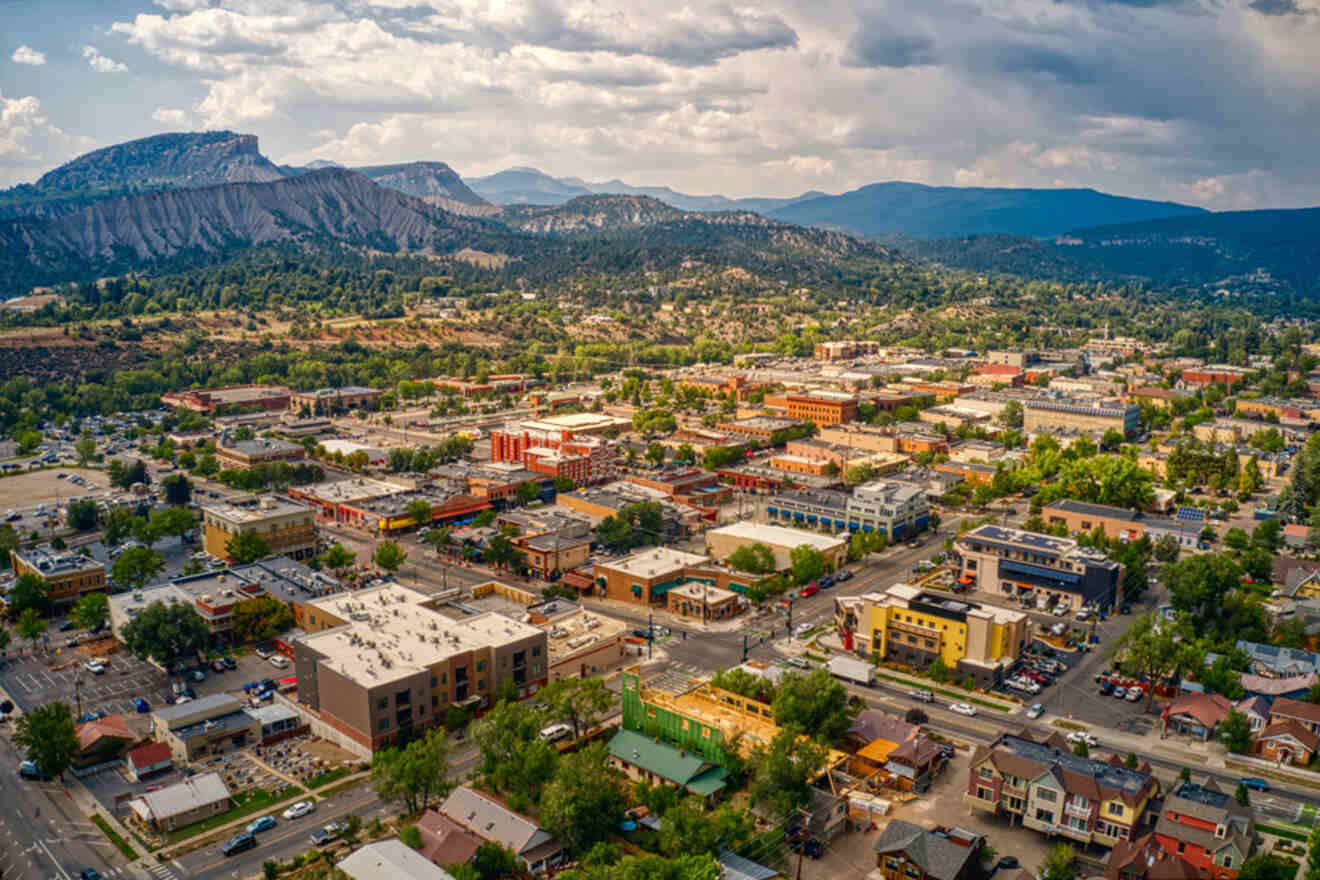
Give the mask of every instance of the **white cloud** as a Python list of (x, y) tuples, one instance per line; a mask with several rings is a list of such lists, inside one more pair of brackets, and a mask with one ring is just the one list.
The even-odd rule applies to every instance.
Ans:
[(127, 66), (103, 55), (93, 46), (85, 45), (82, 50), (82, 55), (92, 69), (100, 73), (119, 73), (127, 71)]
[(26, 45), (21, 45), (11, 54), (11, 60), (15, 63), (33, 66), (41, 66), (47, 63), (45, 54)]
[(0, 187), (6, 187), (32, 178), (37, 170), (55, 164), (90, 148), (94, 144), (90, 138), (71, 136), (49, 122), (43, 113), (41, 102), (35, 95), (9, 99), (0, 93)]
[(193, 121), (192, 114), (184, 109), (160, 107), (152, 112), (152, 119), (163, 124), (175, 127), (182, 128), (192, 125)]

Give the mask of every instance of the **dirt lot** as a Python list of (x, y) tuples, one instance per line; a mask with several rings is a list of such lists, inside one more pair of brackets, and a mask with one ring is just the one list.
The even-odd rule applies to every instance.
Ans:
[[(40, 504), (83, 497), (87, 495), (102, 495), (109, 490), (106, 472), (92, 469), (70, 467), (57, 470), (53, 469), (16, 474), (0, 478), (0, 509), (27, 508)], [(97, 488), (91, 489), (57, 478), (57, 473), (78, 474), (89, 480)]]

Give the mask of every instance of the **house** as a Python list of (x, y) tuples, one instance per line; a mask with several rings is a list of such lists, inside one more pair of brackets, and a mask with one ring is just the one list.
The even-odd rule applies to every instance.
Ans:
[(464, 864), (471, 860), (483, 843), (482, 839), (436, 810), (430, 809), (416, 822), (422, 841), (421, 854), (434, 863), (440, 865), (455, 865)]
[(218, 772), (211, 772), (186, 779), (178, 783), (144, 795), (129, 802), (132, 813), (144, 824), (157, 831), (171, 831), (226, 812), (230, 807), (230, 794)]
[(354, 880), (453, 880), (453, 876), (398, 839), (389, 839), (365, 845), (337, 863), (338, 869)]
[(1280, 698), (1273, 701), (1270, 711), (1270, 725), (1283, 721), (1296, 721), (1304, 728), (1312, 733), (1320, 733), (1320, 705), (1289, 698)]
[(1207, 741), (1213, 736), (1216, 729), (1227, 717), (1234, 707), (1232, 702), (1219, 694), (1190, 693), (1178, 696), (1165, 710), (1163, 714), (1164, 727), (1166, 732), (1171, 728), (1175, 731), (1198, 736)]
[(173, 753), (168, 743), (152, 742), (138, 747), (130, 751), (125, 758), (125, 772), (131, 781), (138, 782), (157, 774), (173, 768)]
[(1301, 524), (1288, 523), (1283, 526), (1283, 536), (1285, 544), (1290, 548), (1296, 550), (1306, 549), (1308, 546), (1309, 525)]
[(465, 785), (453, 790), (440, 808), (440, 812), (455, 823), (485, 840), (497, 843), (513, 851), (528, 871), (535, 875), (545, 874), (564, 861), (567, 856), (564, 845), (530, 820)]
[(1121, 841), (1113, 847), (1104, 873), (1105, 880), (1210, 880), (1209, 872), (1176, 855), (1171, 855), (1162, 848), (1153, 833), (1131, 841)]
[(968, 880), (977, 874), (979, 867), (979, 853), (985, 841), (980, 834), (956, 828), (945, 831), (932, 831), (902, 820), (892, 819), (873, 846), (877, 867), (868, 875), (871, 880)]
[(1250, 661), (1250, 671), (1256, 674), (1277, 678), (1282, 678), (1309, 673), (1320, 673), (1320, 654), (1274, 645), (1255, 643), (1244, 640), (1240, 640), (1235, 643), (1235, 647), (1247, 654)]
[(1245, 673), (1238, 678), (1247, 696), (1257, 696), (1272, 700), (1283, 697), (1298, 699), (1305, 698), (1313, 685), (1320, 681), (1320, 677), (1313, 673), (1277, 678)]
[(1234, 880), (1245, 860), (1252, 854), (1256, 843), (1254, 821), (1251, 808), (1239, 805), (1234, 797), (1220, 790), (1210, 779), (1204, 785), (1187, 781), (1166, 798), (1154, 831), (1157, 842), (1164, 851), (1180, 858), (1207, 872), (1215, 880)]
[(74, 731), (78, 741), (78, 751), (73, 761), (74, 767), (87, 767), (119, 760), (127, 748), (140, 741), (143, 737), (129, 727), (123, 715), (113, 714), (97, 720), (78, 724)]
[(877, 710), (868, 709), (861, 712), (846, 735), (846, 743), (858, 758), (875, 768), (883, 769), (888, 775), (886, 783), (899, 790), (923, 792), (929, 789), (931, 779), (943, 762), (943, 753), (939, 743), (921, 734), (919, 727)]
[(722, 850), (716, 858), (723, 871), (723, 880), (781, 880), (782, 876), (778, 871), (742, 857), (728, 850)]
[(1268, 725), (1270, 703), (1265, 697), (1257, 695), (1255, 696), (1247, 696), (1236, 704), (1235, 709), (1246, 718), (1250, 729), (1254, 734)]
[(610, 765), (622, 770), (630, 779), (654, 784), (670, 784), (709, 803), (718, 798), (726, 787), (727, 770), (697, 752), (678, 748), (632, 730), (620, 729), (609, 741)]
[(1254, 735), (1252, 742), (1252, 750), (1262, 758), (1281, 764), (1307, 765), (1320, 748), (1320, 737), (1298, 721), (1290, 719), (1271, 723)]

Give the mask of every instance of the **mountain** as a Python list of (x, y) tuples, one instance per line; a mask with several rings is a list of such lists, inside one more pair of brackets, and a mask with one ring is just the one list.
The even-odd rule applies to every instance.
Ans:
[(421, 199), (453, 213), (468, 216), (488, 216), (499, 213), (499, 209), (474, 193), (446, 163), (431, 161), (419, 161), (410, 163), (354, 168), (356, 172), (381, 185)]
[(806, 199), (825, 195), (814, 191), (794, 198), (753, 198), (733, 199), (721, 195), (699, 196), (682, 193), (667, 187), (632, 186), (617, 179), (602, 183), (583, 183), (591, 191), (600, 194), (636, 195), (650, 197), (685, 211), (748, 211), (763, 213)]
[(87, 153), (43, 175), (37, 182), (0, 192), (0, 219), (24, 216), (53, 217), (76, 211), (95, 200), (158, 190), (200, 187), (226, 183), (276, 181), (286, 175), (258, 151), (257, 137), (228, 131), (209, 132), (164, 134), (127, 142)]
[(520, 236), (503, 226), (453, 215), (421, 200), (381, 186), (347, 169), (327, 168), (269, 182), (232, 184), (164, 191), (95, 201), (74, 212), (51, 218), (21, 218), (0, 223), (0, 275), (17, 287), (22, 282), (41, 283), (103, 273), (148, 268), (177, 258), (206, 263), (235, 250), (280, 241), (347, 244), (376, 250), (445, 253), (473, 244), (516, 251)]
[(1202, 209), (1173, 203), (1124, 198), (1086, 189), (1026, 189), (935, 187), (903, 182), (889, 182), (870, 185), (838, 196), (826, 196), (797, 202), (769, 211), (771, 217), (790, 223), (840, 229), (867, 236), (904, 235), (920, 238), (944, 238), (960, 236), (996, 234), (1027, 236), (1049, 236), (1080, 228), (1207, 213)]

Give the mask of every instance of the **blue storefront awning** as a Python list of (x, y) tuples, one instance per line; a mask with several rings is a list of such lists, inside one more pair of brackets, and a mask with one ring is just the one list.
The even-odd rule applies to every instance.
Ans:
[(1081, 576), (1073, 572), (1060, 571), (1039, 566), (1007, 560), (1000, 560), (1000, 571), (1021, 575), (1054, 583), (1076, 585), (1081, 582)]

